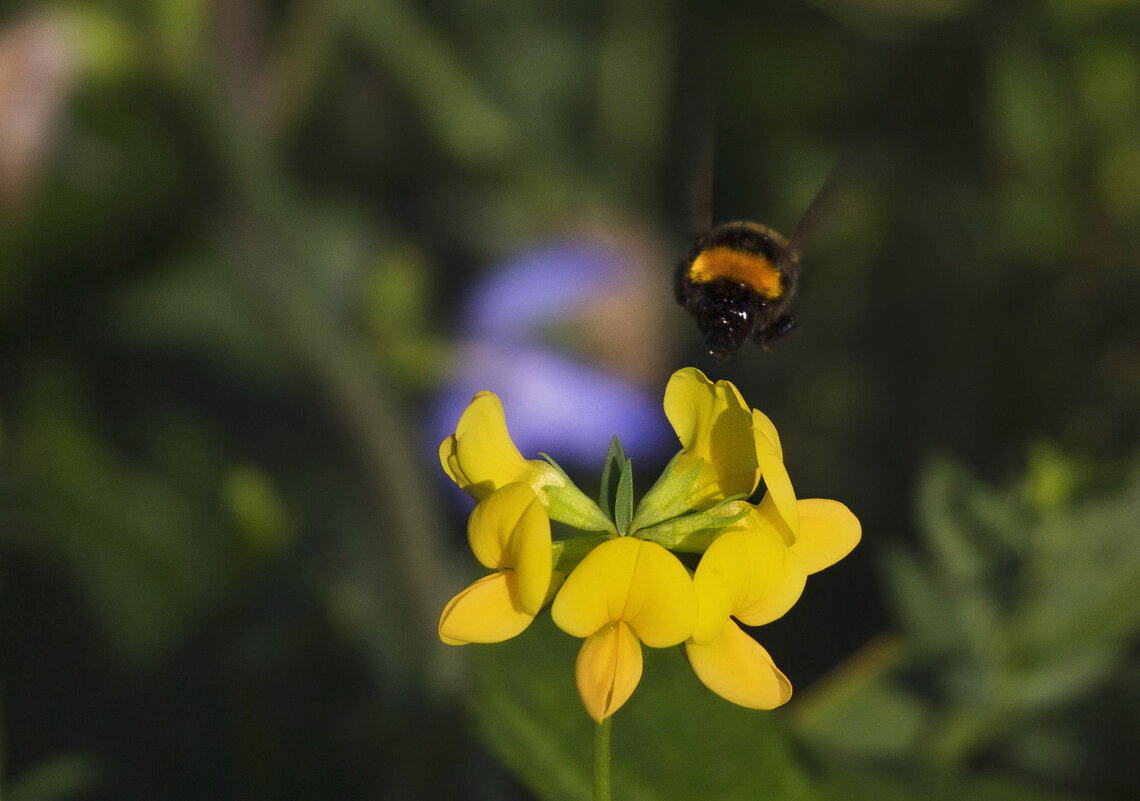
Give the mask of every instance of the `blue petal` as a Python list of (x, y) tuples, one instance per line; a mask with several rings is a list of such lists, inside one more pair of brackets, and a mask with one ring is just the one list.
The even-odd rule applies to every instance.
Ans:
[(575, 240), (531, 250), (506, 263), (480, 283), (467, 301), (466, 328), (475, 338), (517, 342), (527, 339), (552, 321), (565, 317), (575, 308), (611, 288), (623, 274), (623, 260), (630, 256), (612, 247), (584, 240)]
[(624, 379), (584, 365), (541, 348), (470, 343), (462, 349), (463, 370), (436, 406), (431, 422), (436, 444), (453, 431), (456, 422), (476, 391), (491, 390), (501, 397), (511, 438), (526, 458), (538, 458), (538, 452), (547, 453), (565, 467), (582, 466), (600, 470), (611, 436), (618, 435), (627, 453), (644, 464), (664, 455), (676, 440), (663, 414), (659, 398)]

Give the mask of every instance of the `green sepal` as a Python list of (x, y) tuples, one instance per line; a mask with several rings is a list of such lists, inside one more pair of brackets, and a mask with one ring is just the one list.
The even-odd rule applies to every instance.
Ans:
[(626, 459), (622, 467), (617, 486), (614, 509), (614, 521), (620, 534), (628, 532), (634, 511), (633, 489), (631, 460)]
[(614, 507), (614, 500), (622, 468), (626, 460), (625, 454), (620, 442), (615, 434), (610, 442), (602, 472), (599, 499), (599, 506), (611, 519), (615, 520)]
[(690, 492), (700, 472), (703, 460), (685, 474), (676, 474), (673, 468), (676, 460), (683, 452), (679, 452), (671, 460), (656, 482), (646, 493), (638, 506), (631, 525), (631, 530), (638, 530), (651, 527), (666, 520), (680, 516), (691, 509)]
[(593, 548), (612, 537), (604, 535), (589, 535), (573, 537), (568, 539), (555, 541), (552, 545), (553, 557), (553, 570), (566, 574), (572, 571)]
[(584, 494), (572, 481), (562, 468), (546, 454), (540, 454), (556, 471), (565, 483), (560, 486), (551, 484), (542, 488), (546, 501), (546, 508), (549, 518), (566, 524), (579, 530), (617, 532), (614, 523), (593, 500)]
[(648, 528), (638, 530), (638, 536), (642, 539), (655, 542), (674, 552), (703, 553), (724, 529), (747, 516), (755, 508), (745, 500), (728, 500), (704, 511), (676, 517)]

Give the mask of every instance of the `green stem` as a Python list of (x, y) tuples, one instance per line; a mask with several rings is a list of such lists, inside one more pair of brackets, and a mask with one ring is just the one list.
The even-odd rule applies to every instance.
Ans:
[(593, 749), (593, 801), (611, 801), (611, 728), (612, 716), (608, 716), (596, 726)]

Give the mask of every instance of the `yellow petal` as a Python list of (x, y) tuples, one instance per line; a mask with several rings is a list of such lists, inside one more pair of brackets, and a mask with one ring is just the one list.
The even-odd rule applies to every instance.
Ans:
[(478, 504), (469, 518), (468, 538), (473, 552), (482, 565), (493, 569), (514, 571), (517, 579), (518, 603), (523, 610), (534, 616), (541, 609), (550, 584), (552, 568), (552, 549), (549, 519), (537, 495), (528, 484), (510, 483), (497, 490)]
[(514, 600), (516, 594), (514, 573), (508, 572), (498, 572), (477, 581), (458, 594), (446, 606), (439, 621), (439, 635), (442, 641), (448, 644), (483, 643), (501, 642), (517, 635), (527, 628), (533, 619), (533, 615), (528, 614), (518, 607)]
[(526, 460), (510, 438), (501, 401), (494, 393), (484, 391), (477, 394), (461, 416), (454, 433), (441, 443), (439, 455), (443, 469), (460, 487), (479, 501), (509, 482), (520, 481), (529, 484), (536, 490), (546, 485), (561, 483), (560, 475), (548, 464), (538, 460)]
[(774, 426), (766, 416), (757, 410), (753, 410), (752, 416), (756, 450), (756, 457), (766, 488), (765, 500), (770, 499), (794, 538), (799, 533), (799, 520), (795, 494), (782, 457), (782, 449)]
[(576, 681), (582, 701), (589, 715), (598, 723), (611, 715), (629, 699), (640, 680), (643, 664), (638, 638), (627, 624), (618, 623), (606, 627), (587, 638), (580, 649), (575, 668)]
[(751, 582), (751, 566), (748, 562), (748, 542), (755, 536), (751, 532), (741, 529), (723, 531), (713, 542), (702, 556), (693, 577), (693, 583), (697, 599), (698, 615), (692, 636), (693, 640), (703, 643), (711, 641), (720, 634), (725, 623), (740, 604)]
[(469, 546), (478, 561), (486, 567), (496, 570), (515, 566), (506, 552), (515, 527), (530, 501), (537, 496), (524, 485), (512, 483), (490, 494), (476, 505), (469, 518), (467, 529)]
[(784, 543), (781, 536), (755, 511), (733, 528), (724, 532), (715, 540), (702, 557), (693, 579), (698, 601), (698, 618), (691, 638), (698, 643), (705, 643), (717, 636), (730, 615), (750, 625), (762, 625), (780, 617), (792, 607), (802, 593), (807, 574), (802, 562)]
[(760, 626), (780, 618), (792, 608), (803, 592), (806, 581), (807, 572), (802, 561), (773, 534), (763, 539), (763, 543), (753, 550), (751, 558), (754, 568), (753, 579), (744, 598), (732, 615), (749, 626)]
[(623, 616), (646, 646), (661, 648), (679, 644), (689, 637), (695, 624), (697, 605), (691, 577), (675, 555), (656, 543), (638, 540), (640, 550), (625, 603)]
[(798, 502), (800, 522), (800, 531), (792, 549), (802, 560), (809, 574), (817, 572), (835, 563), (851, 552), (861, 538), (861, 524), (845, 505), (836, 501), (821, 499), (806, 499)]
[(638, 553), (638, 540), (627, 537), (621, 537), (603, 542), (592, 549), (572, 571), (555, 598), (551, 609), (552, 619), (559, 628), (574, 637), (586, 638), (621, 618), (623, 604)]
[(546, 602), (552, 579), (553, 556), (549, 520), (542, 506), (537, 500), (527, 509), (520, 521), (511, 542), (515, 574), (517, 579), (518, 602), (522, 609), (531, 614), (537, 614)]
[(773, 445), (779, 458), (783, 459), (782, 452), (782, 448), (776, 427), (768, 417), (758, 410), (753, 409), (752, 413), (753, 417), (753, 427), (757, 434)]
[(554, 623), (571, 636), (588, 637), (612, 623), (627, 622), (642, 642), (652, 647), (666, 647), (680, 643), (690, 636), (696, 617), (696, 598), (690, 577), (676, 557), (658, 544), (631, 537), (619, 537), (602, 543), (593, 549), (571, 573), (556, 597), (551, 610)]
[(756, 457), (751, 412), (734, 386), (726, 381), (711, 382), (696, 368), (685, 368), (673, 374), (666, 388), (664, 406), (666, 415), (680, 439), (684, 453), (674, 464), (675, 471), (687, 472), (701, 462), (701, 471), (691, 493), (693, 508), (703, 509), (731, 495), (750, 495), (759, 481), (759, 468)]
[(458, 460), (456, 436), (452, 434), (443, 440), (439, 448), (439, 456), (441, 465), (445, 473), (462, 489), (467, 490), (471, 483), (461, 469)]
[(791, 696), (792, 688), (787, 678), (777, 669), (767, 651), (729, 619), (725, 624), (722, 633), (708, 644), (700, 645), (691, 641), (686, 644), (686, 653), (696, 675), (711, 690), (732, 703), (755, 709), (772, 709), (786, 703)]
[[(766, 523), (770, 527), (778, 532), (783, 542), (790, 548), (796, 540), (797, 535), (775, 504), (775, 500), (772, 494), (766, 492), (760, 503), (756, 505), (756, 512)], [(799, 509), (798, 502), (795, 502), (795, 520), (799, 520)]]

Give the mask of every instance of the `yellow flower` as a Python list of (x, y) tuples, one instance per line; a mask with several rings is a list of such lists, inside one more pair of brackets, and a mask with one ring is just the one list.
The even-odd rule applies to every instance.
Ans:
[(664, 405), (666, 415), (677, 434), (683, 449), (673, 465), (674, 473), (686, 473), (700, 465), (698, 475), (690, 491), (691, 507), (700, 511), (727, 497), (738, 495), (746, 497), (754, 491), (760, 479), (760, 465), (757, 460), (752, 413), (735, 386), (726, 381), (710, 382), (704, 374), (695, 368), (685, 368), (674, 373), (666, 387)]
[(799, 526), (794, 493), (783, 460), (781, 445), (775, 427), (766, 415), (749, 407), (733, 384), (723, 380), (713, 383), (697, 368), (683, 368), (672, 375), (666, 389), (664, 403), (665, 412), (681, 443), (682, 449), (660, 480), (645, 494), (635, 520), (636, 528), (647, 528), (691, 510), (705, 511), (730, 498), (746, 498), (752, 495), (762, 478), (787, 527), (794, 535)]
[(560, 583), (562, 576), (552, 572), (552, 546), (549, 520), (538, 497), (532, 488), (522, 483), (509, 483), (488, 496), (476, 506), (469, 520), (468, 536), (471, 549), (480, 563), (497, 571), (477, 581), (454, 597), (444, 609), (439, 622), (439, 636), (445, 643), (454, 644), (499, 642), (514, 637), (527, 627)]
[(640, 643), (659, 648), (679, 644), (691, 635), (698, 611), (692, 581), (679, 560), (660, 545), (632, 537), (620, 537), (606, 541), (594, 548), (572, 572), (554, 600), (551, 612), (554, 622), (566, 633), (585, 639), (577, 659), (575, 673), (579, 693), (589, 715), (599, 723), (623, 705), (635, 689), (643, 670)]
[(803, 590), (806, 576), (835, 563), (854, 548), (861, 535), (858, 519), (840, 502), (815, 499), (796, 501), (799, 532), (794, 538), (770, 494), (749, 516), (731, 526), (711, 544), (701, 559), (693, 579), (700, 614), (685, 649), (695, 673), (706, 686), (729, 701), (748, 708), (770, 709), (787, 702), (793, 689), (785, 676), (778, 670), (766, 650), (741, 629), (732, 618), (750, 626), (759, 626), (779, 618), (791, 608)]
[[(683, 448), (636, 508), (633, 503), (631, 467), (616, 440), (607, 459), (605, 500), (609, 515), (583, 494), (553, 462), (524, 459), (509, 437), (500, 400), (490, 392), (478, 393), (439, 452), (446, 474), (478, 501), (467, 528), (472, 550), (481, 563), (495, 571), (458, 594), (442, 612), (438, 634), (446, 643), (497, 642), (520, 634), (553, 597), (552, 619), (564, 631), (583, 640), (575, 666), (576, 685), (588, 714), (600, 724), (633, 694), (642, 674), (642, 646), (667, 647), (683, 643), (691, 666), (705, 685), (730, 701), (750, 708), (771, 709), (789, 700), (793, 688), (766, 651), (741, 626), (759, 626), (783, 616), (799, 598), (808, 576), (834, 563), (853, 549), (861, 537), (860, 523), (843, 504), (826, 500), (797, 500), (783, 462), (782, 444), (771, 419), (748, 406), (731, 382), (711, 382), (694, 367), (675, 372), (666, 390), (664, 408)], [(550, 519), (599, 534), (551, 541)], [(693, 577), (671, 551), (702, 555)], [(767, 491), (757, 506), (747, 502), (762, 480)]]
[(585, 496), (560, 469), (547, 461), (525, 459), (510, 438), (501, 401), (493, 392), (483, 391), (477, 394), (461, 416), (454, 433), (441, 442), (439, 453), (441, 464), (448, 476), (461, 488), (477, 500), (481, 500), (507, 484), (517, 482), (528, 485), (535, 491), (551, 518), (585, 530), (604, 531), (613, 529), (612, 523), (590, 498)]
[(562, 483), (559, 473), (553, 466), (543, 461), (525, 459), (511, 440), (506, 426), (504, 410), (500, 399), (493, 392), (483, 391), (477, 394), (461, 416), (454, 433), (441, 442), (439, 454), (443, 469), (459, 487), (480, 501), (507, 483), (518, 482), (528, 484), (537, 492), (547, 485)]

